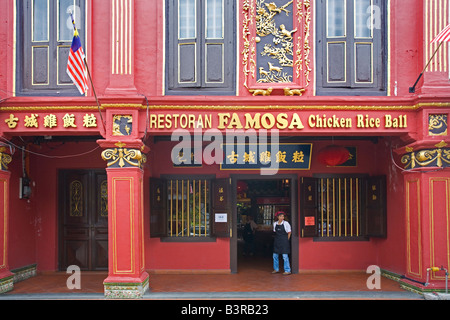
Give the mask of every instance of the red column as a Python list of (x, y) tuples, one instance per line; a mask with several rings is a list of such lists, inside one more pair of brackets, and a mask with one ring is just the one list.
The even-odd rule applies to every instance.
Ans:
[(0, 150), (0, 294), (6, 292), (13, 290), (13, 273), (9, 272), (8, 257), (8, 238), (9, 210), (9, 195), (10, 177), (10, 173), (7, 169), (7, 165), (11, 162), (11, 155), (4, 153), (5, 149), (3, 146)]
[(433, 271), (429, 269), (435, 267), (449, 269), (450, 265), (450, 169), (434, 170), (429, 168), (420, 172), (405, 173), (406, 227), (406, 277), (402, 282), (408, 287), (418, 289), (422, 291), (436, 291), (445, 289), (445, 270)]
[(102, 154), (103, 159), (108, 161), (107, 175), (108, 179), (108, 202), (109, 272), (108, 277), (104, 280), (105, 298), (140, 298), (148, 288), (149, 275), (145, 271), (144, 259), (143, 208), (143, 174), (142, 165), (145, 161), (145, 157), (140, 150), (132, 147), (127, 148), (127, 143), (116, 143), (113, 148), (106, 149)]
[(406, 287), (423, 292), (445, 290), (445, 270), (439, 270), (435, 271), (430, 268), (445, 269), (450, 269), (450, 146), (448, 126), (448, 111), (424, 107), (419, 114), (423, 119), (417, 122), (416, 132), (410, 136), (417, 138), (406, 147), (398, 148), (395, 152), (401, 156), (401, 162), (404, 168), (406, 251), (405, 255), (406, 267), (405, 278), (401, 281)]

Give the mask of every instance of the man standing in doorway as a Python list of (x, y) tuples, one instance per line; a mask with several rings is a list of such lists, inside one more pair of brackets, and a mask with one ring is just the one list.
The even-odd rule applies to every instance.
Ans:
[(279, 255), (281, 254), (283, 258), (284, 266), (284, 275), (290, 275), (291, 271), (289, 261), (290, 247), (291, 227), (289, 223), (285, 219), (285, 213), (281, 211), (276, 213), (276, 217), (278, 221), (274, 222), (273, 226), (273, 230), (275, 233), (274, 247), (273, 254), (273, 266), (274, 270), (272, 273), (274, 274), (279, 272)]

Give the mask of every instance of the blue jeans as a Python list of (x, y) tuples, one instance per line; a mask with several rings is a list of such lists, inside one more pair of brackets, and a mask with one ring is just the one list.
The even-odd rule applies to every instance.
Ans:
[[(284, 271), (287, 272), (291, 272), (288, 254), (282, 254), (284, 265)], [(273, 267), (275, 271), (279, 271), (279, 254), (275, 253), (273, 253)]]

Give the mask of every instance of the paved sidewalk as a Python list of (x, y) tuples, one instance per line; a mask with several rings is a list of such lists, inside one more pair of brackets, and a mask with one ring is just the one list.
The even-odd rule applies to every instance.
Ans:
[[(362, 271), (329, 271), (303, 272), (286, 276), (281, 274), (271, 274), (271, 260), (260, 263), (248, 265), (241, 264), (237, 274), (199, 274), (193, 270), (191, 274), (158, 274), (150, 273), (150, 291), (145, 294), (144, 299), (157, 300), (187, 300), (224, 299), (243, 300), (248, 299), (259, 300), (282, 299), (288, 300), (329, 299), (337, 300), (342, 299), (362, 299), (407, 300), (416, 299), (423, 300), (424, 296), (403, 290), (399, 283), (381, 276), (381, 290), (369, 290), (366, 285), (369, 275)], [(52, 272), (50, 273), (40, 273), (36, 276), (21, 282), (14, 284), (14, 290), (0, 296), (0, 300), (39, 299), (104, 299), (103, 290), (103, 281), (107, 276), (107, 272), (81, 272), (81, 290), (71, 290), (67, 288), (66, 281), (70, 275), (63, 272)]]
[[(386, 292), (378, 291), (376, 292), (175, 292), (162, 292), (158, 293), (148, 292), (144, 295), (143, 300), (424, 300), (423, 296), (410, 292)], [(32, 293), (30, 294), (8, 294), (0, 295), (0, 300), (105, 300), (103, 293)]]

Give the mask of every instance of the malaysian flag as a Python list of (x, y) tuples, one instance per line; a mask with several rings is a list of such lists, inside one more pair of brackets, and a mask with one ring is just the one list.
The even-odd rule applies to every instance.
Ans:
[(450, 25), (449, 25), (441, 31), (435, 38), (432, 42), (432, 43), (439, 42), (446, 42), (450, 41)]
[(85, 55), (81, 45), (81, 41), (77, 30), (74, 24), (74, 35), (68, 59), (67, 69), (67, 73), (82, 95), (86, 93), (88, 89), (88, 84), (87, 73), (86, 68), (84, 63)]
[(409, 92), (411, 93), (415, 93), (415, 88), (421, 78), (440, 48), (444, 42), (450, 42), (450, 25), (447, 25), (433, 40), (430, 44), (438, 43), (440, 43), (439, 44), (420, 75), (413, 86), (409, 88)]

